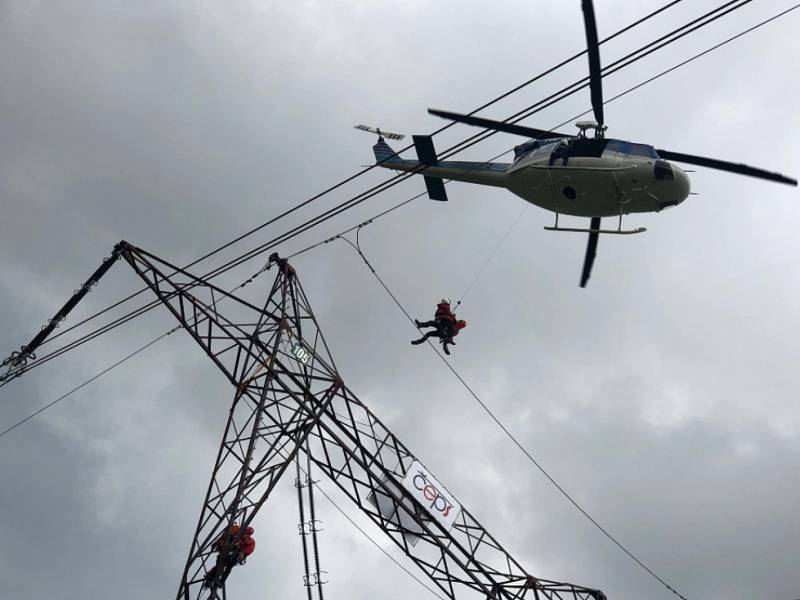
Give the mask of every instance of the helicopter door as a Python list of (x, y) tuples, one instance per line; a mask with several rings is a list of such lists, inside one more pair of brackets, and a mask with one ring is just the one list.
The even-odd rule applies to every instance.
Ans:
[(572, 167), (560, 168), (556, 167), (550, 169), (551, 175), (551, 191), (554, 203), (559, 213), (580, 216), (614, 216), (619, 214), (619, 208), (616, 182), (613, 170)]

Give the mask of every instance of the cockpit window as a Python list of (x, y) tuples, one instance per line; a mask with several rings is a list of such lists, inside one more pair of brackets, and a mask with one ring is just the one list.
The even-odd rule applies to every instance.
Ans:
[(515, 157), (515, 161), (518, 160), (532, 151), (536, 149), (539, 145), (539, 140), (532, 140), (514, 147), (514, 151)]
[(544, 155), (549, 156), (553, 149), (561, 140), (557, 138), (556, 139), (550, 138), (551, 139), (539, 140), (533, 140), (519, 145), (514, 148), (515, 158), (515, 162), (518, 161), (524, 157), (532, 155)]
[(622, 154), (657, 159), (659, 158), (653, 147), (645, 144), (639, 144), (628, 142), (621, 140), (609, 140), (605, 151), (612, 152), (616, 152)]

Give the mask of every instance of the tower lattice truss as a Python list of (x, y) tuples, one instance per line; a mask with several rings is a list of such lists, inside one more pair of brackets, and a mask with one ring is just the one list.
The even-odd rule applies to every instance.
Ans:
[(123, 242), (121, 254), (185, 328), (234, 387), (233, 401), (177, 594), (178, 599), (226, 598), (226, 583), (235, 572), (237, 541), (230, 534), (232, 524), (240, 524), (239, 537), (264, 506), (283, 475), (289, 470), (298, 452), (306, 452), (317, 473), (321, 472), (343, 492), (426, 574), (445, 597), (462, 598), (600, 600), (606, 597), (598, 590), (531, 576), (467, 510), (451, 497), (410, 451), (343, 383), (296, 272), (285, 260), (272, 256), (276, 275), (263, 307), (251, 304), (140, 249)]

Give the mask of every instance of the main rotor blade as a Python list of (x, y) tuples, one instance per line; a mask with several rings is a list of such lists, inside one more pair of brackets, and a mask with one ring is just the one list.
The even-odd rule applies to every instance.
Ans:
[(581, 278), (580, 287), (584, 288), (589, 280), (596, 254), (596, 250), (599, 237), (599, 232), (601, 221), (601, 217), (591, 217), (590, 228), (593, 231), (589, 234)]
[(562, 138), (570, 138), (575, 136), (549, 131), (529, 127), (472, 116), (429, 108), (428, 113), (442, 118), (488, 129), (510, 133), (536, 139)]
[(656, 151), (662, 159), (692, 164), (759, 178), (786, 184), (792, 185), (796, 187), (798, 184), (797, 180), (790, 178), (779, 173), (768, 171), (739, 163), (734, 163), (721, 160), (658, 149)]
[(598, 37), (593, 4), (592, 0), (582, 0), (582, 6), (587, 44), (590, 78), (591, 100), (594, 111), (595, 119), (601, 127), (604, 123), (602, 81)]

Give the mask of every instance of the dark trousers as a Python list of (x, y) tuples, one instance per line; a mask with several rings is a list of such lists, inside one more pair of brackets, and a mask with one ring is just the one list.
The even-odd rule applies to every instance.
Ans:
[(435, 328), (434, 330), (426, 333), (421, 339), (423, 341), (433, 337), (438, 337), (443, 340), (451, 338), (452, 334), (450, 324), (447, 319), (439, 319), (420, 323), (418, 328)]

